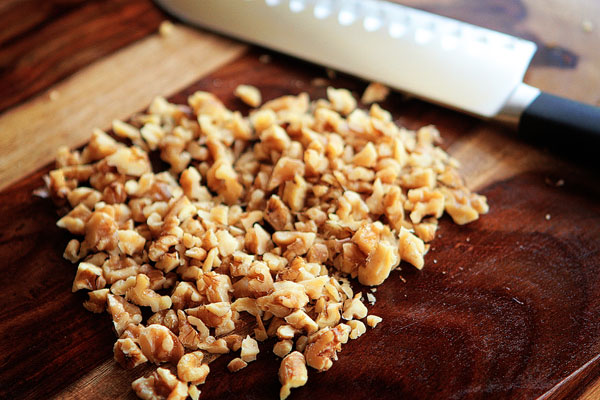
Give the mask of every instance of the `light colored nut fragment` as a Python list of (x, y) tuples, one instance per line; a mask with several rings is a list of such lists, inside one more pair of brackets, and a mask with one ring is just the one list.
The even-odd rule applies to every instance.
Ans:
[(372, 142), (368, 142), (363, 149), (359, 152), (353, 157), (352, 162), (355, 166), (366, 167), (372, 167), (376, 164), (378, 156), (375, 147)]
[(291, 144), (291, 140), (288, 135), (286, 131), (280, 126), (274, 124), (264, 130), (260, 133), (260, 138), (261, 142), (269, 149), (275, 150), (279, 152), (282, 152), (288, 148)]
[(152, 171), (150, 163), (147, 154), (142, 150), (137, 147), (125, 148), (127, 147), (120, 147), (117, 151), (106, 158), (108, 165), (116, 167), (119, 173), (132, 176), (141, 176), (145, 173)]
[(308, 374), (304, 355), (297, 351), (295, 351), (285, 356), (281, 363), (278, 374), (280, 382), (282, 386), (280, 390), (280, 399), (286, 399), (289, 395), (292, 388), (296, 388), (305, 385), (308, 379)]
[(277, 329), (276, 333), (278, 338), (283, 340), (288, 339), (293, 339), (295, 335), (299, 333), (300, 331), (290, 325), (286, 324), (281, 324)]
[(132, 369), (139, 365), (144, 363), (148, 361), (148, 360), (136, 343), (130, 338), (125, 338), (123, 339), (118, 339), (114, 346), (113, 350), (114, 354), (114, 358), (123, 368), (128, 369)]
[(386, 99), (390, 92), (389, 88), (382, 84), (377, 82), (371, 82), (366, 88), (361, 98), (361, 102), (368, 105), (373, 103), (382, 102)]
[(366, 320), (369, 327), (374, 328), (382, 321), (382, 318), (378, 316), (374, 315), (368, 315)]
[(411, 211), (410, 218), (413, 223), (419, 223), (425, 215), (431, 215), (438, 218), (443, 214), (444, 208), (444, 196), (442, 192), (438, 190), (432, 190), (422, 187), (424, 188), (412, 189), (408, 191), (408, 199), (405, 204), (405, 208)]
[(132, 388), (138, 397), (145, 400), (186, 400), (188, 393), (188, 386), (186, 383), (179, 381), (167, 368), (159, 368), (147, 377), (140, 377), (132, 383)]
[(333, 329), (328, 328), (324, 328), (311, 337), (304, 351), (304, 355), (306, 358), (306, 364), (316, 369), (321, 372), (330, 369), (333, 364), (333, 361), (337, 360), (337, 352), (341, 347), (338, 336)]
[(112, 250), (117, 246), (118, 240), (117, 229), (118, 231), (118, 226), (113, 216), (101, 211), (94, 211), (85, 226), (85, 241), (89, 247), (94, 248), (100, 251), (105, 250)]
[(299, 330), (304, 330), (307, 334), (311, 334), (317, 331), (319, 327), (315, 321), (311, 318), (302, 310), (298, 310), (285, 317), (285, 321), (293, 327)]
[(262, 101), (262, 97), (260, 91), (256, 87), (249, 85), (238, 85), (235, 90), (235, 95), (239, 98), (245, 103), (252, 107), (259, 107)]
[(356, 320), (352, 320), (347, 322), (347, 325), (350, 326), (351, 330), (349, 336), (350, 339), (356, 339), (366, 332), (366, 328), (363, 322)]
[(115, 330), (119, 337), (130, 324), (138, 325), (142, 320), (141, 310), (136, 306), (124, 300), (122, 297), (113, 295), (109, 293), (107, 296), (107, 311), (112, 317)]
[(277, 317), (283, 318), (290, 314), (294, 311), (302, 308), (308, 303), (309, 299), (305, 292), (304, 287), (300, 284), (288, 281), (274, 282), (274, 291), (268, 295), (257, 299), (257, 305), (261, 310), (270, 312)]
[(344, 304), (342, 317), (347, 320), (356, 319), (360, 319), (364, 318), (367, 314), (368, 310), (362, 301), (361, 302), (362, 293), (357, 293), (354, 298), (346, 300)]
[(238, 357), (233, 359), (228, 363), (227, 367), (229, 371), (233, 373), (238, 371), (244, 368), (248, 365), (248, 363)]
[(204, 341), (199, 344), (198, 348), (212, 354), (225, 354), (231, 352), (225, 340), (221, 338), (216, 340), (213, 336), (208, 336)]
[(79, 204), (72, 210), (66, 215), (59, 220), (56, 225), (61, 228), (67, 229), (70, 233), (80, 235), (85, 234), (85, 226), (87, 222), (91, 217), (92, 213), (85, 204)]
[(423, 240), (422, 240), (404, 228), (401, 228), (399, 236), (399, 252), (401, 259), (408, 262), (417, 268), (422, 270), (424, 263), (425, 246)]
[(199, 395), (200, 397), (201, 391), (195, 385), (191, 384), (190, 384), (188, 389), (188, 393), (189, 397), (193, 400), (199, 400)]
[(75, 292), (82, 289), (93, 290), (102, 289), (106, 285), (106, 281), (103, 276), (102, 269), (94, 264), (83, 262), (78, 265), (77, 271), (72, 287), (72, 291)]
[(106, 309), (107, 303), (107, 297), (109, 293), (109, 289), (98, 289), (100, 290), (95, 290), (88, 293), (89, 299), (83, 303), (84, 308), (94, 313), (102, 313)]
[(264, 215), (265, 220), (277, 231), (291, 229), (292, 225), (292, 216), (289, 209), (287, 207), (278, 196), (274, 195), (268, 200)]
[(249, 336), (246, 336), (246, 338), (242, 340), (241, 351), (240, 358), (247, 363), (256, 360), (256, 357), (259, 352), (259, 350), (257, 341)]
[(286, 157), (281, 157), (275, 165), (267, 187), (268, 190), (272, 190), (276, 188), (283, 183), (292, 179), (297, 175), (304, 176), (305, 170), (305, 166), (303, 161)]
[(258, 255), (262, 255), (271, 249), (272, 247), (271, 237), (269, 233), (265, 231), (263, 227), (256, 223), (254, 226), (247, 230), (245, 237), (245, 245), (248, 250), (253, 253)]
[(134, 230), (118, 230), (118, 239), (119, 241), (118, 246), (120, 250), (124, 253), (128, 255), (133, 255), (138, 253), (142, 251), (146, 242), (146, 239)]
[(131, 301), (136, 304), (142, 306), (150, 306), (153, 312), (170, 308), (172, 304), (171, 298), (168, 296), (162, 296), (160, 295), (150, 288), (150, 278), (144, 274), (138, 274), (136, 277), (136, 283), (134, 287), (127, 290), (126, 299)]
[(332, 87), (327, 87), (327, 96), (332, 105), (333, 109), (345, 115), (349, 114), (355, 109), (357, 104), (356, 101), (352, 95), (351, 92), (346, 89), (336, 89)]
[(392, 269), (396, 267), (400, 262), (400, 258), (398, 255), (398, 249), (392, 245), (384, 241), (382, 241), (377, 243), (374, 250), (367, 256), (366, 264), (359, 266), (358, 271), (358, 279), (361, 284), (369, 286), (379, 285), (388, 277)]
[(184, 382), (189, 382), (194, 385), (204, 384), (207, 377), (210, 371), (209, 365), (205, 363), (202, 363), (204, 356), (203, 352), (196, 351), (184, 355), (180, 358), (177, 364), (177, 375), (180, 380)]
[(460, 225), (466, 224), (475, 220), (480, 216), (478, 215), (487, 213), (489, 209), (486, 197), (472, 193), (465, 189), (461, 189), (453, 190), (447, 189), (444, 191), (445, 197), (445, 209), (452, 218), (454, 222)]
[(302, 353), (302, 351), (303, 353), (308, 342), (308, 336), (302, 335), (304, 336), (300, 336), (296, 341), (296, 350)]
[(170, 362), (176, 364), (185, 352), (183, 346), (173, 332), (163, 325), (153, 324), (142, 329), (138, 340), (142, 351), (149, 361), (158, 364), (165, 362)]
[(283, 340), (279, 341), (274, 345), (273, 349), (273, 353), (277, 356), (281, 358), (285, 357), (292, 349), (293, 348), (293, 344), (292, 340), (286, 339), (288, 340)]

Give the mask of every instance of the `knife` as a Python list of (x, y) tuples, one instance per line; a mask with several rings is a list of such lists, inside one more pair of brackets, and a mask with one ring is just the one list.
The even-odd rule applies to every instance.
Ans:
[(536, 50), (536, 43), (498, 32), (390, 2), (377, 0), (156, 0), (166, 11), (185, 22), (253, 43), (372, 81), (377, 81), (414, 96), (486, 119), (496, 119), (514, 124), (522, 137), (555, 149), (595, 155), (600, 149), (600, 108), (552, 95), (523, 83), (523, 77)]

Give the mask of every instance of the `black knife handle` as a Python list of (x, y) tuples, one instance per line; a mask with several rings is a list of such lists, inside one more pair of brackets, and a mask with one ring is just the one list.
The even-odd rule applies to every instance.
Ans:
[(519, 134), (526, 139), (539, 143), (553, 150), (571, 155), (588, 157), (593, 155), (595, 159), (594, 163), (600, 164), (600, 108), (542, 92), (524, 111), (521, 116), (518, 129)]

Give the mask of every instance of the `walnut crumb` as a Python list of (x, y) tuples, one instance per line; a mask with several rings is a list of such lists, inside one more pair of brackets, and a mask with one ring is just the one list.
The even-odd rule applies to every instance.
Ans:
[(369, 327), (374, 328), (382, 321), (382, 318), (378, 316), (372, 315), (368, 315), (366, 320)]
[(248, 365), (246, 361), (245, 361), (240, 358), (234, 358), (228, 363), (227, 367), (230, 372), (236, 372), (244, 368)]

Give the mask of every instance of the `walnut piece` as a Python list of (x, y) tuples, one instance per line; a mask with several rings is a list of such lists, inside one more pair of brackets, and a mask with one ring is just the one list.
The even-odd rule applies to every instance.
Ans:
[(111, 294), (107, 294), (107, 310), (113, 320), (114, 329), (119, 337), (130, 324), (138, 325), (142, 320), (141, 310), (136, 306), (128, 302), (120, 296), (116, 296)]
[(150, 278), (144, 274), (138, 274), (136, 277), (136, 281), (135, 286), (126, 291), (126, 299), (130, 300), (134, 303), (141, 306), (150, 306), (153, 312), (170, 308), (172, 304), (171, 298), (168, 296), (161, 296), (151, 289), (150, 288)]
[(177, 364), (177, 375), (180, 380), (184, 382), (190, 382), (194, 385), (204, 384), (210, 371), (209, 365), (205, 363), (202, 363), (204, 357), (203, 353), (199, 351), (195, 351), (184, 355), (180, 358)]
[(140, 348), (149, 361), (157, 364), (165, 362), (177, 363), (184, 353), (184, 349), (177, 337), (169, 329), (164, 326), (156, 324), (152, 324), (142, 329), (140, 335), (139, 340)]
[(240, 358), (234, 358), (228, 363), (227, 367), (230, 372), (236, 372), (244, 368), (249, 364)]
[(366, 88), (361, 98), (361, 102), (364, 104), (369, 104), (378, 102), (382, 102), (386, 99), (390, 92), (389, 88), (377, 82), (371, 82)]
[(186, 400), (188, 393), (188, 385), (180, 381), (166, 368), (159, 368), (147, 377), (140, 377), (132, 383), (132, 388), (138, 397), (145, 400)]
[(378, 316), (372, 315), (368, 315), (366, 319), (368, 327), (375, 328), (382, 320), (382, 318)]
[(294, 351), (283, 358), (278, 373), (280, 383), (282, 384), (280, 391), (280, 399), (285, 399), (289, 396), (291, 388), (296, 388), (305, 385), (308, 379), (308, 372), (306, 366), (305, 358), (303, 354), (297, 351)]
[(242, 340), (241, 350), (241, 354), (240, 356), (242, 360), (248, 363), (249, 362), (256, 360), (256, 357), (259, 352), (258, 344), (256, 340), (248, 336)]
[(136, 368), (135, 367), (148, 361), (148, 360), (139, 347), (131, 338), (126, 338), (122, 339), (118, 339), (114, 346), (113, 350), (114, 354), (114, 358), (123, 368), (128, 369)]
[(236, 97), (240, 98), (243, 102), (252, 107), (259, 107), (262, 101), (262, 97), (260, 91), (256, 87), (249, 85), (238, 85), (235, 90)]

